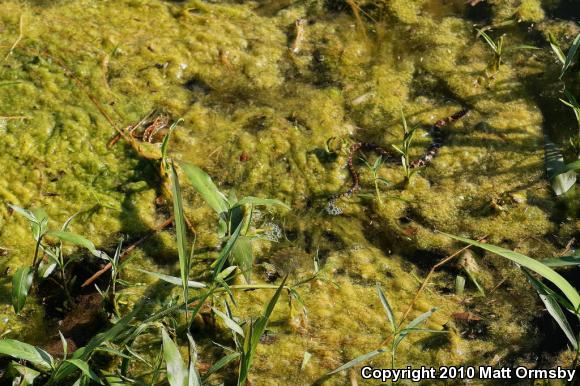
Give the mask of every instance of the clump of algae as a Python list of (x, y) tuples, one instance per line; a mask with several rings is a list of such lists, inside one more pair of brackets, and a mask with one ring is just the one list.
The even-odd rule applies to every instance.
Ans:
[[(549, 218), (553, 204), (542, 174), (541, 131), (543, 117), (521, 78), (538, 70), (531, 66), (511, 64), (511, 56), (491, 80), (484, 73), (493, 56), (488, 47), (476, 38), (470, 21), (457, 14), (432, 17), (435, 5), (420, 1), (376, 4), (376, 23), (367, 19), (372, 32), (365, 38), (347, 6), (331, 12), (322, 5), (293, 4), (268, 14), (254, 4), (123, 1), (111, 3), (74, 1), (25, 7), (18, 1), (3, 2), (0, 19), (10, 33), (3, 37), (2, 46), (17, 39), (18, 14), (26, 15), (25, 37), (1, 71), (2, 80), (18, 80), (16, 84), (0, 87), (1, 115), (27, 115), (27, 120), (9, 121), (2, 135), (0, 163), (6, 171), (0, 178), (0, 200), (26, 206), (44, 207), (57, 224), (76, 211), (86, 210), (86, 216), (72, 227), (104, 247), (114, 247), (118, 235), (138, 236), (163, 218), (155, 202), (160, 187), (151, 165), (120, 143), (109, 149), (106, 145), (115, 132), (87, 94), (91, 94), (119, 128), (134, 123), (155, 107), (185, 120), (175, 134), (172, 150), (174, 158), (195, 163), (209, 172), (223, 190), (282, 199), (297, 211), (283, 220), (286, 230), (297, 235), (295, 241), (260, 246), (258, 260), (277, 262), (272, 256), (293, 261), (291, 281), (311, 274), (313, 255), (322, 250), (324, 271), (339, 287), (318, 281), (301, 290), (308, 309), (308, 324), (293, 323), (287, 307), (277, 307), (272, 324), (273, 343), (260, 346), (253, 376), (264, 384), (299, 383), (310, 381), (388, 339), (383, 312), (374, 292), (374, 283), (380, 282), (400, 316), (413, 297), (425, 270), (453, 248), (451, 241), (434, 230), (473, 236), (487, 235), (492, 243), (505, 242), (535, 256), (537, 246), (520, 240), (540, 238), (559, 229)], [(489, 256), (479, 256), (482, 284), (489, 290), (506, 278), (519, 295), (515, 296), (501, 287), (491, 295), (495, 306), (485, 306), (485, 299), (471, 303), (472, 310), (483, 317), (484, 332), (462, 337), (452, 315), (464, 310), (455, 296), (447, 295), (457, 272), (452, 267), (436, 276), (433, 289), (423, 294), (413, 309), (412, 316), (436, 306), (440, 309), (427, 327), (451, 331), (440, 345), (418, 336), (409, 340), (400, 352), (401, 363), (430, 365), (476, 363), (497, 353), (516, 360), (536, 342), (529, 337), (535, 299), (513, 267)], [(324, 145), (330, 137), (375, 142), (386, 147), (401, 140), (400, 110), (426, 134), (432, 123), (466, 107), (470, 115), (445, 130), (447, 137), (438, 157), (403, 189), (401, 168), (390, 165), (380, 172), (393, 183), (386, 193), (403, 200), (386, 200), (385, 205), (340, 199), (343, 215), (334, 218), (324, 214), (322, 201), (350, 184), (343, 154), (333, 161), (324, 160)], [(3, 265), (14, 268), (25, 263), (32, 252), (32, 242), (24, 222), (0, 208), (0, 245), (11, 252)], [(131, 262), (127, 274), (130, 279), (144, 281), (132, 268), (154, 269), (176, 260), (171, 233), (162, 233)], [(187, 215), (196, 226), (198, 245), (217, 246), (216, 220), (198, 196), (186, 188)], [(544, 16), (537, 0), (518, 2), (493, 2), (494, 21), (504, 21), (517, 13), (523, 21), (539, 21)], [(245, 317), (258, 314), (270, 295), (266, 292), (239, 293), (237, 313)], [(294, 21), (314, 15), (299, 53), (289, 52)], [(23, 338), (23, 323), (43, 328), (42, 309), (34, 307), (10, 335)], [(412, 150), (414, 158), (423, 152), (431, 139), (421, 135)], [(513, 28), (508, 41), (526, 43), (526, 34)], [(299, 368), (305, 350), (314, 355), (303, 373)], [(130, 301), (136, 301), (143, 293), (139, 288), (127, 290)], [(66, 74), (74, 71), (84, 88)], [(302, 253), (282, 253), (290, 245)], [(385, 355), (374, 364), (388, 366)], [(547, 246), (541, 253), (554, 253), (555, 246)], [(369, 187), (368, 175), (363, 174), (363, 187)], [(208, 341), (201, 353), (212, 351)]]

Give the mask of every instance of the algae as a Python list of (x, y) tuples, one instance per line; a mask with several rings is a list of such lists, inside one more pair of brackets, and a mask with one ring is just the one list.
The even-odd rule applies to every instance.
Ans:
[[(406, 1), (360, 2), (367, 32), (363, 34), (351, 7), (340, 2), (184, 2), (124, 0), (110, 1), (76, 0), (51, 2), (6, 0), (0, 10), (0, 53), (8, 52), (0, 67), (0, 116), (25, 118), (4, 120), (0, 126), (0, 201), (27, 207), (43, 207), (57, 224), (79, 210), (82, 215), (71, 227), (105, 250), (113, 250), (119, 238), (137, 239), (164, 219), (168, 209), (158, 202), (163, 190), (154, 166), (121, 141), (110, 149), (107, 144), (116, 133), (104, 112), (118, 129), (135, 123), (154, 108), (182, 121), (171, 145), (172, 156), (207, 170), (223, 191), (281, 199), (294, 209), (282, 218), (265, 212), (283, 228), (285, 237), (278, 243), (264, 241), (257, 247), (258, 259), (296, 280), (311, 275), (313, 257), (318, 253), (325, 272), (337, 285), (317, 281), (299, 289), (309, 314), (307, 320), (284, 306), (277, 307), (271, 324), (272, 343), (260, 345), (251, 378), (259, 385), (307, 384), (351, 359), (378, 346), (388, 335), (381, 306), (373, 290), (379, 281), (400, 315), (413, 297), (426, 270), (454, 248), (454, 244), (435, 230), (475, 237), (487, 235), (490, 242), (506, 245), (537, 258), (551, 256), (579, 231), (577, 220), (553, 221), (556, 205), (543, 175), (543, 133), (545, 106), (531, 91), (538, 74), (551, 71), (553, 59), (541, 54), (515, 51), (506, 55), (502, 68), (490, 79), (485, 72), (494, 54), (475, 34), (465, 2)], [(440, 308), (427, 327), (450, 332), (440, 342), (416, 336), (401, 345), (399, 362), (411, 365), (449, 365), (494, 363), (531, 364), (530, 356), (541, 348), (535, 325), (540, 306), (518, 269), (490, 255), (475, 255), (480, 267), (479, 280), (488, 291), (499, 285), (487, 298), (472, 297), (465, 303), (451, 293), (457, 266), (437, 273), (433, 284), (414, 306), (413, 317), (435, 306)], [(329, 159), (322, 157), (328, 138), (373, 142), (388, 147), (401, 142), (400, 109), (420, 129), (411, 154), (418, 157), (430, 143), (429, 126), (463, 108), (469, 108), (469, 116), (445, 128), (446, 140), (437, 158), (402, 188), (403, 171), (394, 164), (381, 168), (380, 175), (390, 181), (384, 205), (357, 197), (337, 201), (343, 213), (332, 217), (324, 211), (327, 199), (350, 184), (344, 151)], [(144, 285), (123, 290), (127, 307), (144, 297), (157, 304), (168, 302), (175, 293), (139, 273), (135, 268), (175, 272), (177, 259), (171, 231), (164, 231), (144, 244), (126, 269), (125, 278)], [(0, 335), (42, 343), (49, 330), (40, 296), (18, 317), (9, 310), (9, 273), (2, 279)], [(493, 24), (517, 20), (504, 30), (508, 45), (531, 44), (530, 23), (546, 20), (540, 1), (517, 1), (490, 1)], [(13, 271), (32, 257), (33, 242), (25, 223), (0, 206), (0, 246), (9, 252), (0, 265)], [(216, 218), (190, 187), (185, 187), (186, 214), (195, 226), (198, 246), (216, 247)], [(259, 313), (270, 292), (238, 292), (236, 313), (246, 318)], [(298, 53), (290, 52), (295, 20), (308, 19), (304, 40)], [(208, 339), (201, 338), (200, 359), (212, 363), (222, 354)], [(469, 309), (484, 320), (464, 326), (451, 316)], [(537, 30), (565, 30), (565, 22), (545, 21)], [(7, 51), (18, 38), (20, 16), (23, 21), (23, 36), (11, 53)], [(145, 338), (142, 355), (154, 356), (156, 352)], [(372, 189), (370, 175), (362, 170), (362, 187)], [(300, 368), (305, 350), (313, 355), (303, 372)], [(373, 365), (388, 366), (387, 356), (374, 359)], [(545, 363), (569, 363), (564, 354)], [(329, 384), (345, 384), (346, 376), (331, 378)], [(215, 385), (228, 374), (209, 378)], [(218, 324), (218, 336), (228, 330)]]

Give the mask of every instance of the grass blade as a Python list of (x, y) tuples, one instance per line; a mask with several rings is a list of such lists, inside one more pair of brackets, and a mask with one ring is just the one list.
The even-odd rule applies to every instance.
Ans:
[(486, 244), (465, 238), (443, 233), (444, 234), (454, 239), (480, 248), (508, 259), (528, 269), (537, 273), (553, 283), (561, 290), (571, 303), (575, 310), (580, 310), (580, 296), (574, 287), (565, 279), (555, 271), (541, 262), (524, 255), (517, 252), (496, 246)]
[(379, 284), (377, 284), (376, 287), (377, 292), (384, 309), (385, 309), (386, 313), (387, 316), (391, 326), (391, 330), (394, 334), (395, 333), (397, 329), (396, 324), (395, 317), (392, 309), (386, 297)]
[(218, 189), (210, 177), (200, 168), (194, 165), (183, 163), (181, 166), (185, 174), (193, 186), (202, 197), (204, 200), (218, 215), (229, 210), (229, 205), (226, 198)]
[(547, 291), (545, 285), (536, 279), (525, 269), (523, 269), (524, 274), (525, 274), (538, 293), (547, 310), (557, 323), (571, 343), (574, 349), (578, 350), (578, 343), (570, 325), (563, 312), (560, 305), (554, 296), (551, 295), (551, 291)]
[(238, 381), (238, 386), (245, 386), (256, 349), (267, 326), (270, 317), (284, 287), (287, 277), (285, 277), (266, 307), (262, 315), (255, 322), (250, 325), (249, 332), (245, 337), (244, 348), (240, 362), (240, 367)]
[(242, 328), (232, 319), (230, 317), (219, 310), (213, 307), (212, 308), (212, 309), (216, 315), (218, 315), (223, 321), (229, 329), (241, 336), (244, 337), (244, 333)]
[(575, 251), (577, 252), (573, 255), (550, 259), (542, 260), (541, 262), (546, 265), (550, 267), (554, 267), (573, 266), (580, 265), (580, 251)]
[(367, 361), (380, 354), (388, 350), (384, 348), (379, 349), (375, 350), (362, 355), (352, 360), (332, 371), (326, 374), (326, 377), (337, 373), (351, 368), (357, 365)]
[(15, 313), (19, 314), (26, 302), (27, 297), (30, 289), (32, 285), (34, 273), (31, 267), (20, 267), (16, 272), (12, 280), (12, 303)]
[[(407, 335), (412, 332), (416, 332), (421, 331), (417, 327), (432, 315), (438, 308), (432, 308), (432, 309), (420, 315), (411, 321), (396, 337), (393, 346), (396, 348)], [(427, 331), (432, 331), (430, 330), (424, 330)]]
[(221, 358), (204, 374), (204, 378), (206, 378), (210, 375), (218, 371), (226, 366), (233, 361), (239, 358), (241, 354), (237, 352), (235, 352), (227, 355)]
[(168, 382), (172, 386), (187, 386), (188, 373), (182, 357), (177, 346), (169, 336), (165, 328), (162, 328), (163, 356), (166, 363), (167, 375)]
[(90, 368), (87, 362), (84, 361), (79, 359), (69, 359), (64, 362), (71, 364), (76, 367), (87, 377), (99, 384), (103, 384), (102, 382), (97, 375)]
[[(161, 273), (148, 271), (140, 269), (135, 269), (141, 272), (155, 277), (166, 282), (179, 286), (183, 285), (182, 279), (174, 276), (166, 275)], [(199, 282), (188, 280), (187, 284), (189, 288), (207, 288), (206, 284)]]
[(559, 45), (552, 34), (550, 33), (548, 36), (550, 45), (552, 49), (559, 61), (563, 64), (566, 62), (566, 58)]
[(564, 74), (571, 65), (573, 61), (575, 55), (580, 45), (580, 32), (575, 38), (572, 43), (567, 53), (566, 59), (565, 59), (560, 76), (560, 80), (562, 78)]
[(187, 245), (187, 237), (181, 190), (178, 176), (176, 172), (174, 164), (171, 164), (171, 171), (172, 191), (174, 206), (174, 213), (178, 253), (182, 288), (184, 302), (188, 297), (188, 284), (190, 262)]

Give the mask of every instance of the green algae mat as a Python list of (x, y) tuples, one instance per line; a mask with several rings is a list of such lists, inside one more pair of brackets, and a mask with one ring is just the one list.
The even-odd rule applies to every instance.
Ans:
[[(579, 323), (577, 302), (580, 223), (575, 171), (580, 149), (579, 4), (573, 0), (306, 0), (302, 1), (2, 0), (0, 8), (0, 372), (3, 385), (115, 385), (358, 385), (389, 383), (472, 384), (574, 384), (573, 376), (563, 370), (578, 368)], [(407, 373), (372, 379), (372, 369), (421, 369), (457, 366), (415, 379)], [(482, 242), (472, 248), (449, 235)], [(546, 263), (531, 266), (519, 256)], [(522, 369), (555, 371), (524, 374)]]

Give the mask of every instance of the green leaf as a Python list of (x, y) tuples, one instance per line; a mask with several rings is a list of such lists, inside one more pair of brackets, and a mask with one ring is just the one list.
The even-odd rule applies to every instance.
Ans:
[(69, 359), (64, 361), (64, 362), (69, 363), (78, 368), (85, 376), (98, 383), (99, 384), (103, 384), (101, 380), (99, 378), (90, 368), (87, 362), (84, 361), (80, 359)]
[[(157, 272), (148, 271), (136, 268), (139, 271), (145, 273), (163, 281), (179, 286), (183, 285), (182, 279), (174, 276), (164, 274)], [(207, 288), (207, 284), (191, 280), (188, 280), (187, 284), (189, 288), (197, 288), (195, 289), (203, 288)]]
[(180, 164), (185, 174), (188, 178), (190, 182), (204, 200), (216, 213), (220, 214), (229, 211), (229, 205), (225, 196), (221, 193), (208, 175), (200, 168), (194, 165), (184, 163)]
[(187, 237), (181, 190), (178, 177), (173, 162), (171, 165), (171, 171), (172, 191), (174, 207), (174, 213), (178, 253), (182, 288), (184, 301), (188, 298), (188, 283), (190, 263), (187, 245)]
[(25, 366), (19, 364), (15, 362), (11, 362), (10, 367), (19, 373), (23, 377), (23, 382), (19, 386), (28, 385), (33, 385), (36, 378), (41, 374), (40, 372)]
[[(166, 275), (161, 273), (143, 270), (137, 268), (136, 270), (147, 274), (155, 277), (166, 282), (179, 286), (182, 286), (183, 282), (182, 279), (174, 276)], [(199, 282), (188, 280), (188, 288), (207, 288), (206, 284)]]
[(239, 358), (241, 354), (237, 352), (236, 352), (229, 354), (221, 358), (204, 374), (204, 378), (206, 378), (210, 375), (218, 371), (233, 361)]
[(483, 37), (487, 44), (491, 47), (494, 52), (494, 53), (499, 54), (499, 49), (495, 42), (493, 40), (487, 33), (480, 29), (476, 29), (481, 37)]
[(92, 254), (96, 256), (100, 256), (101, 252), (97, 251), (93, 243), (89, 240), (84, 237), (74, 233), (66, 231), (48, 231), (47, 235), (55, 237), (64, 242), (67, 242), (88, 249)]
[(570, 341), (574, 349), (578, 350), (578, 343), (570, 325), (563, 312), (557, 300), (546, 287), (545, 285), (536, 279), (525, 269), (523, 269), (524, 274), (525, 274), (538, 293), (547, 310), (557, 323)]
[(213, 307), (212, 308), (212, 309), (216, 315), (218, 315), (224, 322), (229, 329), (243, 337), (244, 337), (244, 333), (243, 330), (235, 321), (219, 310)]
[(238, 386), (245, 386), (255, 353), (255, 351), (266, 328), (270, 317), (284, 287), (287, 277), (285, 277), (268, 304), (264, 310), (263, 314), (255, 322), (250, 324), (249, 333), (247, 331), (244, 342), (244, 347), (240, 363), (238, 382)]
[(26, 209), (16, 206), (17, 205), (8, 204), (9, 207), (15, 212), (24, 217), (29, 221), (38, 223), (39, 221), (32, 212)]
[(231, 251), (231, 262), (233, 265), (237, 265), (248, 282), (251, 280), (252, 269), (253, 265), (254, 258), (252, 246), (251, 239), (245, 236), (239, 236)]
[(564, 64), (566, 60), (565, 56), (555, 39), (553, 35), (551, 33), (548, 35), (549, 39), (550, 45), (553, 51), (556, 55), (556, 56), (561, 63)]
[(189, 332), (187, 335), (190, 347), (190, 357), (188, 375), (188, 386), (202, 386), (201, 378), (196, 366), (197, 362), (197, 348), (193, 338)]
[(167, 375), (168, 382), (172, 386), (187, 386), (187, 381), (188, 375), (186, 366), (185, 366), (181, 355), (177, 346), (169, 336), (165, 328), (162, 328), (163, 356), (166, 363)]
[(175, 122), (171, 125), (167, 133), (164, 137), (162, 141), (161, 147), (161, 151), (162, 163), (163, 161), (164, 163), (167, 158), (169, 143), (169, 142), (171, 135), (176, 127), (184, 120), (180, 118)]
[(557, 286), (565, 295), (576, 310), (580, 309), (580, 296), (577, 291), (568, 281), (555, 271), (541, 262), (524, 255), (517, 252), (496, 246), (483, 243), (469, 239), (445, 233), (442, 233), (454, 239), (483, 249), (508, 259), (528, 269), (537, 273)]
[(281, 201), (276, 199), (261, 198), (250, 196), (246, 196), (236, 203), (236, 206), (241, 206), (247, 204), (251, 204), (257, 206), (278, 206), (290, 210), (290, 206)]
[[(438, 309), (434, 308), (420, 315), (414, 319), (403, 329), (397, 334), (392, 347), (396, 348), (407, 335), (412, 332), (419, 332), (422, 330), (417, 329), (417, 326), (424, 322), (427, 319)], [(430, 332), (432, 330), (424, 330)]]
[(351, 368), (369, 360), (387, 351), (384, 347), (379, 349), (375, 350), (362, 355), (352, 360), (332, 371), (326, 374), (326, 377), (337, 373)]
[(395, 317), (392, 309), (386, 297), (379, 284), (376, 284), (376, 289), (382, 305), (385, 310), (388, 319), (390, 323), (391, 329), (392, 332), (395, 333), (397, 329), (396, 324)]
[(576, 251), (575, 255), (566, 256), (555, 258), (543, 260), (541, 262), (546, 265), (550, 267), (554, 267), (573, 266), (580, 265), (580, 251)]
[(559, 150), (554, 143), (545, 138), (545, 161), (547, 173), (547, 176), (556, 195), (561, 195), (568, 191), (576, 183), (576, 173), (572, 171), (567, 171), (566, 168), (563, 157)]
[(53, 357), (47, 352), (38, 347), (36, 347), (26, 343), (11, 339), (2, 339), (0, 342), (0, 355), (10, 356), (11, 357), (20, 360), (24, 360), (46, 370), (52, 368), (54, 363)]
[(571, 65), (573, 61), (575, 55), (580, 45), (580, 32), (575, 38), (570, 47), (567, 53), (566, 59), (565, 59), (560, 76), (560, 80), (562, 78), (564, 74)]
[(26, 302), (27, 297), (30, 289), (32, 285), (34, 274), (32, 267), (20, 267), (16, 272), (12, 280), (12, 303), (15, 313), (19, 314)]
[(243, 225), (244, 224), (240, 223), (232, 235), (231, 235), (223, 249), (220, 252), (220, 254), (214, 264), (214, 269), (212, 277), (212, 281), (215, 281), (218, 276), (221, 272), (226, 260), (229, 256), (239, 237)]

